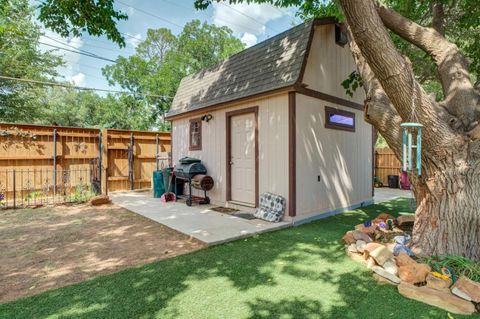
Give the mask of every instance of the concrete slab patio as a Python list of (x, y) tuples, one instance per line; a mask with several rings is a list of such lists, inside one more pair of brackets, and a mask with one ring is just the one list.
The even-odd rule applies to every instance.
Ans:
[(406, 190), (384, 187), (380, 188), (375, 188), (374, 191), (374, 202), (377, 203), (385, 202), (393, 199), (401, 197), (406, 198), (413, 198), (412, 193), (410, 190)]
[(165, 225), (180, 232), (191, 236), (209, 245), (213, 245), (222, 243), (264, 232), (284, 228), (292, 225), (288, 222), (271, 223), (257, 219), (249, 220), (210, 210), (213, 206), (194, 206), (190, 207), (183, 203), (179, 202), (173, 202), (163, 203), (159, 199), (153, 198), (149, 192), (118, 192), (108, 194), (114, 203), (122, 207)]

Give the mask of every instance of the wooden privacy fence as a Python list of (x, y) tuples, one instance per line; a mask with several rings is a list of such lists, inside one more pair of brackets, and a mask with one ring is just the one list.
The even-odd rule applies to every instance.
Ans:
[(377, 148), (375, 151), (375, 176), (377, 176), (384, 185), (384, 186), (388, 186), (388, 175), (400, 175), (402, 165), (392, 150), (388, 148)]
[(96, 193), (123, 190), (141, 189), (150, 187), (151, 176), (154, 170), (170, 164), (171, 140), (170, 133), (121, 130), (111, 129), (95, 129), (30, 125), (10, 124), (0, 123), (0, 206), (22, 206), (64, 201), (77, 201)]

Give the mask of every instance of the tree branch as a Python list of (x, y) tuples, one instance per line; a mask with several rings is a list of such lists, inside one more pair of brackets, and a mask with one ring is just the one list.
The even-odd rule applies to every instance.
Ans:
[(434, 102), (417, 82), (408, 61), (400, 55), (392, 41), (379, 16), (372, 0), (357, 1), (353, 0), (340, 0), (347, 21), (351, 28), (353, 37), (361, 52), (376, 78), (403, 121), (417, 120), (424, 125), (425, 149), (434, 152), (442, 149), (447, 144), (453, 141), (455, 134), (443, 117), (440, 106)]
[[(479, 110), (477, 110), (480, 97), (473, 87), (468, 69), (468, 62), (455, 44), (448, 41), (438, 32), (435, 29), (421, 26), (412, 21), (393, 10), (383, 5), (378, 5), (378, 12), (385, 26), (406, 40), (428, 53), (433, 59), (437, 65), (445, 98), (444, 105), (451, 114), (459, 118), (466, 130), (472, 127), (480, 116)], [(434, 21), (434, 25), (444, 23), (440, 21), (443, 10), (440, 6), (435, 6), (437, 12)], [(440, 30), (444, 30), (443, 27), (437, 26)]]
[(402, 120), (398, 113), (393, 106), (387, 96), (362, 54), (358, 46), (352, 37), (350, 27), (347, 25), (346, 29), (349, 40), (349, 47), (361, 78), (366, 95), (364, 117), (366, 122), (371, 123), (385, 139), (390, 148), (395, 152), (399, 159), (402, 155), (402, 133), (400, 127)]

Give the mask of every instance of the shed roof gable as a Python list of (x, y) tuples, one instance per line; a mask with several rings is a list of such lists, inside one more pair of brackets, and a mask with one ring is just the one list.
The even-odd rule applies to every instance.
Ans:
[(171, 109), (166, 116), (169, 117), (215, 105), (232, 101), (239, 99), (290, 86), (298, 82), (301, 78), (315, 24), (328, 24), (335, 23), (335, 18), (324, 18), (309, 21), (301, 24), (234, 55), (220, 63), (182, 79), (172, 103)]

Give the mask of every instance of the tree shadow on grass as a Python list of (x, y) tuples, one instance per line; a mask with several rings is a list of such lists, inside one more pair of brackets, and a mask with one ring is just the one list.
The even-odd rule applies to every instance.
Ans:
[[(175, 318), (183, 317), (194, 318), (236, 318), (229, 314), (227, 307), (223, 315), (214, 314), (215, 309), (226, 306), (217, 300), (224, 294), (234, 296), (230, 301), (233, 306), (245, 307), (244, 315), (236, 317), (265, 318), (423, 318), (446, 318), (445, 312), (405, 299), (399, 295), (394, 287), (382, 287), (375, 284), (368, 271), (345, 256), (344, 249), (340, 239), (343, 233), (364, 220), (373, 218), (381, 212), (405, 211), (406, 201), (396, 201), (392, 205), (374, 205), (298, 227), (291, 228), (244, 239), (136, 268), (130, 269), (6, 304), (0, 306), (0, 318), (43, 318), (52, 317), (75, 318)], [(221, 278), (226, 281), (230, 291), (207, 291), (215, 286), (201, 291), (205, 282)], [(192, 311), (190, 306), (204, 302), (205, 306), (201, 313), (185, 315), (185, 311)], [(185, 293), (189, 293), (194, 284), (198, 295), (185, 297)], [(187, 304), (186, 309), (178, 305), (178, 299)], [(286, 299), (285, 290), (292, 295)], [(234, 299), (243, 297), (248, 299), (242, 301)]]

